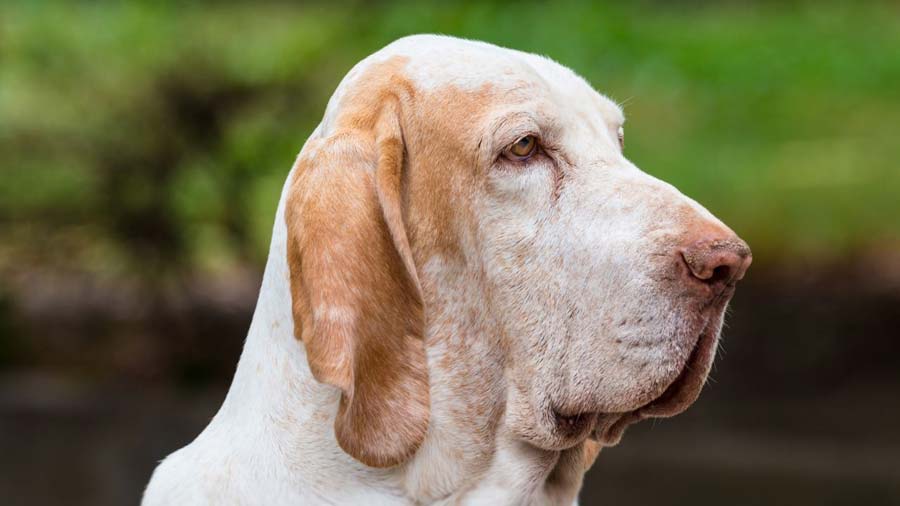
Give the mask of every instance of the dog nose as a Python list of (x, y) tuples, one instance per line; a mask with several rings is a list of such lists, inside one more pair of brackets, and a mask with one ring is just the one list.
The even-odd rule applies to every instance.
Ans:
[(732, 285), (743, 278), (752, 261), (752, 256), (749, 246), (741, 239), (729, 231), (723, 231), (716, 233), (707, 234), (703, 237), (695, 240), (681, 249), (681, 255), (688, 268), (688, 275), (692, 282), (698, 281), (711, 286), (719, 285), (724, 286)]

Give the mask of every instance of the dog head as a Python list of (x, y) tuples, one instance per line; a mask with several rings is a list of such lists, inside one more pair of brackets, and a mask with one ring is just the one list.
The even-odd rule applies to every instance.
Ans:
[(512, 433), (538, 447), (551, 450), (567, 449), (589, 437), (613, 445), (629, 423), (650, 416), (672, 416), (694, 402), (711, 366), (726, 304), (751, 261), (749, 247), (708, 211), (667, 184), (640, 171), (623, 154), (623, 116), (620, 108), (568, 69), (546, 58), (484, 44), (443, 37), (417, 36), (398, 41), (360, 63), (346, 77), (330, 101), (323, 121), (298, 158), (285, 207), (295, 333), (304, 343), (313, 375), (343, 391), (335, 427), (338, 443), (353, 456), (370, 466), (392, 466), (411, 456), (426, 435), (429, 421), (429, 372), (426, 357), (430, 313), (448, 302), (436, 300), (443, 289), (466, 284), (467, 300), (451, 302), (480, 326), (505, 380), (505, 424)]

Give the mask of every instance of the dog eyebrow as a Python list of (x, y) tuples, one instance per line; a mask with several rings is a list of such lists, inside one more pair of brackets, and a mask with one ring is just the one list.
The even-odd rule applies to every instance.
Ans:
[(540, 138), (543, 131), (540, 120), (533, 112), (521, 110), (513, 110), (500, 115), (492, 120), (485, 132), (478, 141), (479, 146), (487, 151), (487, 155), (496, 155), (509, 144), (513, 143), (520, 137), (526, 135), (536, 135)]
[(531, 128), (537, 130), (538, 121), (533, 113), (525, 111), (514, 111), (502, 115), (493, 122), (490, 130), (494, 137), (501, 137), (505, 134), (509, 134), (512, 131)]

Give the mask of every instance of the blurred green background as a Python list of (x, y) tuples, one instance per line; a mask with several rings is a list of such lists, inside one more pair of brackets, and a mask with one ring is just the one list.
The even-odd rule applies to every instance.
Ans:
[[(669, 181), (713, 211), (751, 244), (756, 260), (743, 290), (739, 292), (711, 389), (687, 416), (633, 431), (635, 443), (605, 452), (588, 479), (582, 504), (615, 503), (846, 504), (900, 504), (900, 145), (900, 4), (893, 2), (403, 2), (309, 3), (51, 2), (37, 0), (0, 3), (0, 422), (7, 451), (0, 458), (0, 496), (5, 504), (123, 504), (136, 502), (155, 460), (189, 441), (214, 412), (230, 379), (252, 311), (281, 185), (304, 140), (319, 121), (330, 93), (353, 64), (401, 35), (425, 32), (451, 34), (544, 54), (577, 71), (626, 110), (626, 155), (645, 171)], [(63, 461), (74, 459), (81, 463), (75, 473)]]

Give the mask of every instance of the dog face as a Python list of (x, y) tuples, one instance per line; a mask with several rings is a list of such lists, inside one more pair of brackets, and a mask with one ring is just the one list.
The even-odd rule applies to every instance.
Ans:
[[(467, 328), (479, 328), (484, 357), (502, 370), (506, 427), (515, 435), (543, 449), (568, 449), (590, 436), (608, 445), (617, 442), (627, 424), (649, 416), (670, 416), (683, 410), (697, 397), (713, 358), (725, 306), (750, 262), (750, 250), (730, 229), (675, 188), (640, 171), (623, 156), (623, 116), (620, 108), (566, 68), (544, 58), (479, 43), (439, 37), (414, 37), (400, 40), (351, 70), (330, 102), (325, 120), (299, 157), (286, 212), (289, 234), (288, 249), (296, 332), (305, 345), (315, 377), (342, 388), (343, 395), (335, 428), (341, 447), (367, 464), (385, 467), (403, 461), (417, 448), (428, 428), (429, 376), (426, 350), (431, 329), (447, 319), (465, 320)], [(448, 368), (468, 369), (464, 362)]]
[[(540, 147), (525, 161), (502, 153), (489, 164), (476, 206), (479, 210), (477, 241), (484, 266), (489, 306), (497, 318), (509, 352), (510, 381), (507, 411), (511, 427), (534, 444), (549, 449), (562, 449), (590, 433), (608, 445), (616, 442), (626, 424), (641, 416), (676, 414), (695, 399), (712, 360), (725, 306), (735, 280), (743, 275), (750, 254), (741, 241), (707, 211), (669, 185), (644, 174), (624, 157), (615, 134), (621, 126), (621, 117), (613, 105), (577, 82), (566, 95), (584, 97), (569, 101), (551, 91), (532, 109), (543, 112), (510, 124), (515, 139), (534, 135)], [(727, 244), (728, 256), (707, 260), (721, 269), (713, 283), (696, 276), (685, 259), (695, 247), (702, 250), (713, 244)], [(655, 404), (670, 388), (668, 397)]]

